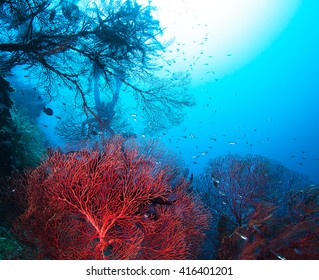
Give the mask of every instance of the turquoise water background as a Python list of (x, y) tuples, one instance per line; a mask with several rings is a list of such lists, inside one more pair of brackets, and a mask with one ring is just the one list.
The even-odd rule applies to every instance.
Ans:
[[(230, 153), (249, 154), (259, 154), (278, 161), (287, 167), (310, 176), (315, 183), (319, 182), (319, 55), (319, 18), (317, 14), (319, 7), (319, 2), (312, 0), (302, 1), (295, 14), (285, 28), (251, 61), (227, 75), (219, 77), (214, 64), (214, 53), (204, 53), (196, 63), (201, 63), (207, 67), (207, 75), (202, 72), (191, 71), (185, 68), (194, 78), (189, 91), (196, 97), (196, 106), (187, 109), (185, 121), (180, 125), (148, 137), (155, 137), (168, 148), (183, 158), (190, 173), (198, 174), (202, 172), (210, 159)], [(52, 145), (62, 147), (65, 143), (56, 136), (54, 128), (57, 124), (57, 119), (46, 115), (42, 112), (38, 122)], [(136, 111), (125, 111), (127, 117), (134, 126), (137, 132), (141, 128), (139, 123), (134, 123), (131, 116)], [(240, 59), (240, 53), (229, 53), (225, 49), (225, 55), (229, 60)], [(168, 48), (168, 55), (171, 48), (175, 51), (177, 42)], [(47, 105), (56, 110), (54, 102)], [(144, 137), (141, 131), (138, 136)], [(200, 47), (194, 51), (200, 52)]]
[[(160, 139), (184, 158), (191, 172), (196, 174), (202, 172), (209, 158), (213, 158), (227, 153), (260, 154), (279, 161), (287, 167), (310, 176), (315, 182), (319, 182), (319, 52), (319, 18), (317, 14), (319, 3), (315, 1), (302, 1), (296, 13), (284, 30), (253, 60), (233, 73), (217, 80), (213, 78), (205, 83), (193, 83), (191, 90), (197, 100), (197, 106), (187, 111), (187, 118), (182, 125), (167, 132)], [(215, 69), (213, 62), (207, 60), (211, 65), (211, 70)]]

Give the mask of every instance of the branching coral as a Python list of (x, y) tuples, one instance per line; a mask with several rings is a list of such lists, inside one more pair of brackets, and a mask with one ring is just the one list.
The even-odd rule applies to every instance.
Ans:
[(17, 191), (25, 190), (27, 197), (27, 209), (15, 223), (14, 231), (20, 239), (30, 243), (36, 248), (37, 258), (69, 259), (181, 259), (194, 258), (197, 253), (207, 225), (207, 216), (200, 204), (195, 202), (192, 195), (187, 192), (189, 183), (182, 178), (172, 187), (171, 182), (171, 167), (161, 165), (158, 159), (144, 156), (133, 146), (127, 147), (122, 138), (116, 137), (107, 143), (102, 151), (94, 150), (86, 150), (64, 154), (57, 152), (51, 154), (47, 160), (34, 170), (26, 173), (27, 183), (22, 189), (17, 186)]
[[(215, 217), (211, 224), (210, 234), (212, 238), (207, 243), (211, 252), (209, 256), (224, 259), (270, 259), (283, 257), (288, 258), (296, 258), (291, 254), (285, 253), (281, 254), (280, 248), (284, 251), (285, 245), (281, 241), (284, 235), (290, 236), (285, 240), (290, 240), (287, 245), (289, 247), (290, 242), (299, 242), (302, 238), (289, 231), (300, 232), (308, 236), (303, 242), (315, 244), (312, 233), (310, 239), (306, 232), (306, 224), (316, 230), (315, 221), (318, 214), (318, 189), (309, 188), (312, 184), (309, 178), (286, 168), (277, 162), (258, 155), (229, 155), (214, 159), (209, 164), (204, 175), (195, 180), (195, 187), (210, 208)], [(302, 257), (307, 258), (306, 251)], [(302, 222), (306, 222), (303, 226)]]

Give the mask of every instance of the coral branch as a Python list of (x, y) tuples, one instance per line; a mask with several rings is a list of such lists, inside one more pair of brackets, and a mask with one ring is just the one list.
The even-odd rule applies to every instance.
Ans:
[(31, 243), (37, 250), (37, 258), (72, 259), (182, 259), (194, 257), (198, 252), (207, 222), (207, 218), (205, 212), (198, 202), (187, 192), (188, 184), (184, 179), (180, 178), (175, 188), (171, 184), (171, 177), (166, 175), (169, 169), (158, 166), (158, 161), (152, 158), (140, 155), (136, 147), (127, 148), (122, 138), (115, 137), (106, 144), (103, 151), (93, 150), (87, 150), (66, 154), (59, 152), (52, 153), (47, 160), (34, 170), (27, 173), (27, 184), (26, 188), (27, 208), (17, 221), (14, 230), (21, 240)]

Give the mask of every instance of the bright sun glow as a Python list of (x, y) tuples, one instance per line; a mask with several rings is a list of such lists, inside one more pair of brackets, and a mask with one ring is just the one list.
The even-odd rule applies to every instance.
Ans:
[(168, 39), (175, 38), (175, 42), (169, 48), (168, 56), (174, 60), (174, 71), (184, 71), (188, 69), (192, 72), (192, 76), (198, 81), (205, 74), (210, 73), (219, 78), (229, 74), (247, 63), (270, 44), (273, 39), (282, 31), (289, 22), (302, 0), (151, 0), (137, 1), (144, 4), (149, 2), (158, 8), (157, 14), (162, 27), (166, 28), (164, 38)]

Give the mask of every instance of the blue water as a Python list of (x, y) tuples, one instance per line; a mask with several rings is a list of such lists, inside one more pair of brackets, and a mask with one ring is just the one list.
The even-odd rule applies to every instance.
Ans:
[(201, 172), (209, 159), (226, 153), (260, 154), (279, 161), (287, 167), (310, 176), (315, 182), (319, 182), (319, 73), (318, 69), (319, 61), (319, 18), (316, 13), (319, 7), (319, 3), (312, 1), (303, 1), (295, 15), (284, 30), (254, 60), (235, 72), (217, 81), (213, 80), (203, 84), (193, 84), (190, 90), (197, 97), (197, 106), (187, 111), (187, 118), (182, 125), (169, 131), (161, 138), (167, 145), (183, 156), (192, 173), (196, 174)]
[[(319, 115), (318, 111), (319, 97), (319, 51), (319, 18), (316, 13), (319, 7), (319, 3), (315, 1), (302, 1), (295, 15), (286, 27), (258, 56), (238, 70), (217, 80), (213, 75), (211, 79), (200, 83), (195, 78), (189, 90), (196, 98), (196, 106), (187, 109), (184, 122), (180, 125), (164, 131), (155, 136), (161, 142), (183, 158), (190, 172), (196, 174), (201, 173), (209, 160), (218, 156), (230, 153), (251, 154), (259, 154), (279, 161), (287, 167), (308, 175), (315, 182), (319, 182)], [(46, 134), (50, 145), (57, 146), (64, 146), (64, 141), (56, 136), (55, 129), (58, 120), (42, 112), (37, 120), (41, 128)], [(135, 125), (135, 133), (140, 129), (139, 125), (131, 115), (137, 113), (133, 110), (124, 106), (125, 113), (131, 124)], [(214, 65), (209, 57), (201, 56), (201, 63), (208, 64), (209, 71), (214, 71)], [(47, 104), (55, 110), (55, 115), (63, 115), (55, 105), (59, 99)], [(23, 83), (19, 81), (12, 85), (22, 87)], [(235, 54), (228, 59), (236, 59)], [(191, 74), (198, 77), (198, 73)], [(32, 88), (34, 85), (25, 85)], [(125, 102), (130, 103), (130, 99)]]
[[(175, 169), (188, 176), (187, 191), (193, 188), (200, 194), (207, 211), (213, 213), (202, 258), (217, 258), (219, 248), (235, 258), (249, 256), (256, 257), (279, 258), (317, 258), (318, 254), (316, 250), (317, 213), (315, 207), (316, 187), (312, 182), (304, 192), (300, 191), (299, 178), (290, 183), (294, 179), (289, 172), (280, 176), (270, 168), (261, 171), (266, 173), (261, 175), (258, 164), (252, 164), (237, 175), (233, 166), (221, 166), (222, 171), (205, 169), (211, 159), (230, 154), (251, 154), (264, 156), (276, 160), (291, 169), (309, 176), (313, 183), (319, 183), (319, 53), (319, 15), (319, 1), (302, 1), (297, 11), (285, 28), (265, 48), (246, 64), (227, 74), (219, 73), (216, 66), (214, 49), (201, 49), (202, 43), (190, 36), (200, 35), (193, 30), (189, 32), (190, 43), (184, 47), (193, 54), (184, 52), (187, 59), (182, 58), (182, 44), (178, 41), (169, 46), (163, 57), (170, 56), (175, 62), (168, 63), (158, 74), (167, 77), (177, 69), (189, 73), (193, 79), (188, 91), (196, 100), (196, 105), (185, 109), (185, 118), (182, 123), (152, 134), (144, 128), (157, 125), (148, 122), (145, 103), (136, 101), (137, 97), (127, 84), (148, 90), (147, 76), (125, 74), (125, 63), (110, 67), (108, 86), (104, 85), (96, 64), (92, 73), (76, 72), (83, 66), (89, 68), (80, 58), (69, 61), (63, 55), (66, 44), (38, 53), (40, 64), (51, 56), (50, 62), (70, 75), (83, 86), (82, 97), (64, 78), (64, 84), (58, 79), (46, 84), (46, 72), (28, 71), (24, 65), (15, 66), (6, 78), (16, 90), (11, 93), (16, 109), (31, 118), (22, 118), (12, 110), (12, 120), (18, 124), (2, 128), (3, 138), (1, 151), (8, 159), (3, 159), (5, 171), (23, 167), (45, 152), (45, 147), (37, 147), (38, 142), (47, 147), (59, 148), (64, 152), (88, 146), (98, 147), (95, 142), (120, 132), (128, 139), (135, 138), (142, 142), (140, 151), (155, 155), (156, 162), (144, 158), (134, 166), (134, 160), (121, 145), (122, 159), (114, 159), (130, 171), (120, 175), (123, 168), (107, 169), (108, 158), (104, 159), (98, 154), (91, 167), (75, 173), (72, 179), (73, 167), (83, 163), (93, 154), (85, 153), (81, 155), (70, 153), (70, 157), (56, 157), (57, 167), (51, 162), (45, 164), (47, 172), (28, 173), (25, 180), (6, 187), (12, 181), (5, 182), (0, 198), (0, 204), (4, 206), (0, 220), (0, 230), (9, 227), (27, 204), (21, 198), (34, 199), (33, 185), (38, 180), (51, 188), (50, 177), (61, 180), (52, 196), (62, 194), (58, 199), (62, 200), (66, 188), (71, 187), (76, 201), (85, 200), (85, 205), (89, 207), (83, 188), (88, 186), (93, 190), (92, 202), (96, 185), (85, 182), (85, 178), (102, 178), (97, 186), (104, 188), (114, 187), (119, 184), (131, 195), (141, 192), (147, 173), (135, 178), (134, 172), (154, 165), (157, 172), (163, 163), (163, 180), (177, 188), (169, 190), (166, 183), (164, 192), (170, 195), (155, 197), (157, 186), (150, 185), (150, 193), (132, 213), (145, 221), (152, 220), (152, 231), (156, 220), (165, 222), (165, 215), (159, 216), (167, 207), (173, 207), (173, 214), (182, 213), (178, 220), (187, 223), (184, 230), (197, 238), (205, 219), (199, 218), (198, 227), (188, 227), (190, 219), (183, 211), (183, 206), (188, 209), (186, 213), (201, 215), (195, 208), (197, 202), (184, 198), (175, 204), (181, 195), (179, 181), (169, 177), (176, 173), (166, 171), (166, 164), (177, 165), (174, 157), (166, 156), (164, 151), (143, 146), (144, 139), (156, 140), (184, 160), (186, 169)], [(43, 241), (42, 248), (51, 247), (32, 227), (28, 228), (28, 219), (23, 213), (21, 226), (14, 227), (27, 232), (27, 238)], [(242, 61), (241, 53), (225, 50), (224, 59)], [(274, 244), (280, 244), (280, 237), (285, 237), (285, 244), (279, 248), (288, 254), (282, 256), (273, 251)], [(108, 258), (116, 254), (111, 241), (103, 251), (103, 257)], [(60, 224), (70, 224), (67, 219), (74, 216), (73, 212), (62, 216)], [(295, 190), (288, 204), (284, 204), (287, 190)], [(46, 137), (44, 142), (39, 135), (32, 123), (37, 124)], [(158, 96), (145, 94), (147, 100), (164, 105), (157, 101)], [(7, 33), (20, 40), (25, 22), (19, 32)], [(59, 172), (71, 176), (72, 185), (65, 181), (65, 176), (55, 176)], [(38, 206), (33, 203), (26, 212), (33, 208), (40, 213), (43, 202)], [(5, 38), (6, 32), (0, 32), (0, 45), (12, 36)], [(81, 171), (88, 172), (77, 186), (77, 179)], [(219, 28), (203, 24), (198, 17), (198, 26), (206, 28)], [(84, 113), (83, 96), (91, 111)], [(161, 107), (153, 121), (163, 117)], [(162, 85), (154, 79), (151, 84), (156, 88)], [(121, 147), (109, 145), (112, 153)], [(250, 172), (258, 179), (251, 184)], [(63, 56), (63, 66), (59, 67), (59, 55)], [(182, 244), (196, 239), (190, 235)], [(0, 110), (8, 109), (7, 105), (0, 103)], [(29, 255), (29, 249), (22, 253), (23, 259)], [(107, 170), (95, 167), (102, 162)], [(205, 39), (209, 40), (209, 30), (205, 30)], [(123, 195), (119, 195), (119, 205), (123, 204)], [(198, 63), (205, 67), (200, 70), (194, 66)], [(80, 41), (90, 44), (91, 37)], [(9, 114), (3, 116), (10, 125)], [(65, 14), (71, 16), (70, 10), (65, 8)], [(110, 61), (116, 60), (112, 55), (110, 46)], [(77, 189), (82, 194), (80, 198), (76, 197)], [(30, 190), (25, 196), (20, 193), (24, 190)], [(91, 208), (101, 213), (95, 204)], [(173, 221), (170, 215), (166, 225)], [(231, 237), (237, 235), (238, 239), (246, 245)], [(83, 1), (73, 1), (80, 6)], [(97, 122), (96, 115), (104, 121)], [(228, 168), (229, 174), (221, 174)], [(103, 185), (103, 178), (107, 178), (107, 183)], [(115, 203), (110, 209), (116, 211)], [(179, 79), (172, 75), (173, 82)], [(207, 172), (206, 176), (195, 176)], [(69, 2), (61, 1), (58, 6)], [(54, 20), (55, 13), (49, 12)], [(54, 176), (47, 176), (51, 170)], [(19, 123), (19, 118), (27, 123)], [(66, 169), (64, 173), (63, 166), (63, 159)], [(111, 33), (105, 37), (113, 38)], [(140, 232), (139, 221), (136, 226)], [(184, 231), (182, 224), (177, 225)], [(20, 197), (16, 203), (16, 194)], [(68, 210), (61, 204), (62, 210)], [(93, 238), (98, 243), (100, 238)], [(264, 248), (269, 247), (269, 254)]]

